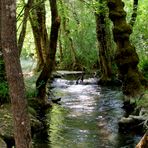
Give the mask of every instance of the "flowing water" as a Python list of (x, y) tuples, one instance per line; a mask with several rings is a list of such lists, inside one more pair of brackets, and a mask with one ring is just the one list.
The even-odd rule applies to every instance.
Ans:
[(34, 141), (34, 147), (39, 148), (100, 148), (134, 148), (140, 137), (136, 136), (132, 133), (124, 134), (118, 132), (118, 120), (123, 116), (124, 112), (121, 107), (122, 107), (122, 96), (121, 91), (117, 88), (101, 87), (96, 84), (93, 78), (84, 79), (84, 84), (76, 84), (76, 80), (70, 80), (63, 78), (58, 78), (53, 81), (52, 86), (52, 92), (55, 97), (61, 97), (61, 105), (54, 105), (50, 112), (46, 115), (47, 126), (47, 130), (37, 136)]

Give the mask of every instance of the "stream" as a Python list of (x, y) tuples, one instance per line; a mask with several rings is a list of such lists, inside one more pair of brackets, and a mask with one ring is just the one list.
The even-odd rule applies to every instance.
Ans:
[(34, 140), (34, 147), (37, 148), (134, 148), (137, 143), (141, 137), (136, 135), (133, 133), (118, 133), (118, 121), (124, 114), (122, 107), (122, 94), (119, 88), (111, 87), (102, 87), (98, 86), (94, 78), (85, 78), (82, 84), (76, 84), (76, 77), (72, 76), (70, 77), (58, 78), (53, 81), (51, 87), (52, 87), (51, 92), (56, 98), (61, 97), (61, 102), (60, 100), (61, 105), (55, 104), (50, 111), (45, 117), (46, 121), (47, 129), (35, 136)]

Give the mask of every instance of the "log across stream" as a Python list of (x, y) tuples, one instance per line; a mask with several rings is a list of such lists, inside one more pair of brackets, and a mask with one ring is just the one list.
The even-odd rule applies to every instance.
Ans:
[(36, 148), (44, 148), (48, 147), (55, 148), (112, 148), (134, 148), (140, 139), (141, 137), (132, 132), (119, 133), (118, 128), (118, 122), (124, 114), (124, 110), (122, 108), (123, 104), (122, 99), (122, 94), (119, 88), (113, 87), (101, 87), (97, 85), (94, 78), (85, 77), (83, 81), (85, 83), (76, 84), (77, 76), (75, 75), (71, 75), (61, 78), (57, 78), (52, 82), (51, 87), (51, 92), (53, 96), (57, 98), (61, 98), (60, 105), (54, 104), (52, 108), (48, 114), (45, 117), (47, 128), (36, 136), (33, 141)]

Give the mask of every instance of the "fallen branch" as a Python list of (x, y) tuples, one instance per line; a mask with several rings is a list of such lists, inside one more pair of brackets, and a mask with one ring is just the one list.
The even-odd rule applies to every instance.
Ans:
[(136, 148), (148, 148), (148, 129), (147, 131), (144, 135), (140, 141), (136, 146)]

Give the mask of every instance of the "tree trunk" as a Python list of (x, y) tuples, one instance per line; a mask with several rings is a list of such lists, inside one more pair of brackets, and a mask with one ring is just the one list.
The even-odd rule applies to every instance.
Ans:
[(130, 24), (132, 26), (134, 26), (136, 20), (137, 14), (138, 4), (138, 0), (133, 0), (133, 12), (131, 17)]
[(62, 42), (61, 37), (62, 39), (61, 34), (61, 30), (60, 28), (59, 39), (59, 44), (60, 56), (60, 62), (64, 61), (63, 60), (63, 51)]
[(50, 4), (52, 20), (50, 36), (49, 50), (48, 48), (46, 59), (46, 63), (45, 63), (42, 71), (36, 83), (37, 93), (38, 98), (43, 99), (41, 100), (45, 99), (46, 87), (47, 82), (51, 75), (55, 62), (55, 58), (57, 43), (59, 27), (60, 27), (60, 19), (58, 15), (57, 5), (57, 1), (55, 0), (50, 0)]
[(1, 5), (0, 5), (2, 10), (1, 25), (2, 28), (1, 33), (1, 38), (2, 48), (4, 59), (8, 84), (9, 86), (9, 91), (11, 99), (12, 106), (12, 110), (14, 122), (14, 129), (15, 143), (17, 148), (30, 148), (31, 146), (30, 120), (27, 111), (27, 101), (25, 95), (25, 89), (22, 72), (20, 63), (19, 58), (19, 53), (17, 47), (16, 26), (16, 1), (14, 0), (1, 0)]
[(28, 0), (28, 2), (25, 6), (24, 15), (22, 23), (22, 29), (20, 33), (18, 41), (18, 45), (19, 55), (21, 55), (21, 53), (24, 41), (26, 33), (27, 21), (29, 14), (29, 12), (31, 8), (33, 1), (34, 0)]
[(2, 54), (3, 56), (2, 52), (2, 48), (1, 35), (1, 30), (2, 32), (1, 28), (2, 29), (1, 23), (2, 25), (1, 21), (3, 21), (1, 19), (2, 15), (1, 10), (1, 6), (0, 9), (0, 82), (5, 81), (6, 81), (5, 74), (5, 70), (3, 58)]
[(44, 62), (44, 60), (42, 52), (42, 48), (40, 40), (40, 33), (38, 27), (36, 23), (36, 19), (34, 15), (33, 16), (33, 12), (32, 15), (29, 16), (30, 23), (32, 28), (34, 38), (36, 51), (37, 57), (37, 66), (35, 70), (36, 71), (38, 72), (39, 71), (43, 68)]
[(107, 81), (111, 81), (112, 77), (111, 79), (112, 74), (111, 65), (111, 56), (110, 51), (112, 46), (108, 46), (110, 41), (108, 40), (112, 38), (108, 38), (107, 33), (108, 30), (109, 32), (109, 28), (107, 28), (107, 23), (106, 25), (107, 18), (106, 13), (108, 13), (104, 10), (106, 3), (105, 3), (101, 0), (99, 0), (99, 9), (98, 7), (99, 12), (97, 13), (95, 13), (96, 19), (96, 30), (97, 38), (99, 45), (99, 57), (100, 67), (102, 75), (100, 80), (102, 84), (109, 82)]
[(36, 9), (32, 10), (32, 13), (30, 15), (30, 22), (32, 27), (35, 43), (37, 54), (37, 61), (38, 59), (37, 64), (36, 71), (41, 71), (43, 67), (45, 62), (46, 62), (46, 50), (48, 49), (48, 45), (49, 41), (46, 27), (46, 18), (45, 1), (40, 0), (36, 0), (35, 2), (36, 6), (37, 4)]
[(108, 0), (109, 14), (109, 16), (112, 21), (114, 25), (113, 31), (114, 39), (117, 45), (116, 57), (116, 61), (119, 71), (120, 76), (123, 82), (123, 86), (122, 89), (124, 94), (130, 96), (134, 96), (138, 94), (141, 90), (141, 82), (139, 73), (137, 65), (138, 65), (139, 61), (139, 59), (134, 46), (131, 45), (129, 38), (131, 33), (132, 33), (132, 29), (130, 25), (126, 23), (126, 13), (123, 8), (124, 7), (124, 3), (120, 0)]
[(69, 21), (66, 21), (70, 19), (68, 18), (67, 18), (65, 14), (66, 14), (65, 11), (65, 7), (62, 0), (59, 1), (62, 8), (61, 13), (63, 18), (62, 19), (62, 28), (64, 32), (64, 38), (65, 36), (68, 40), (70, 45), (70, 50), (72, 62), (73, 64), (72, 65), (72, 69), (76, 69), (75, 68), (77, 64), (76, 53), (74, 46), (73, 40), (70, 35), (70, 30), (67, 26), (67, 22)]

